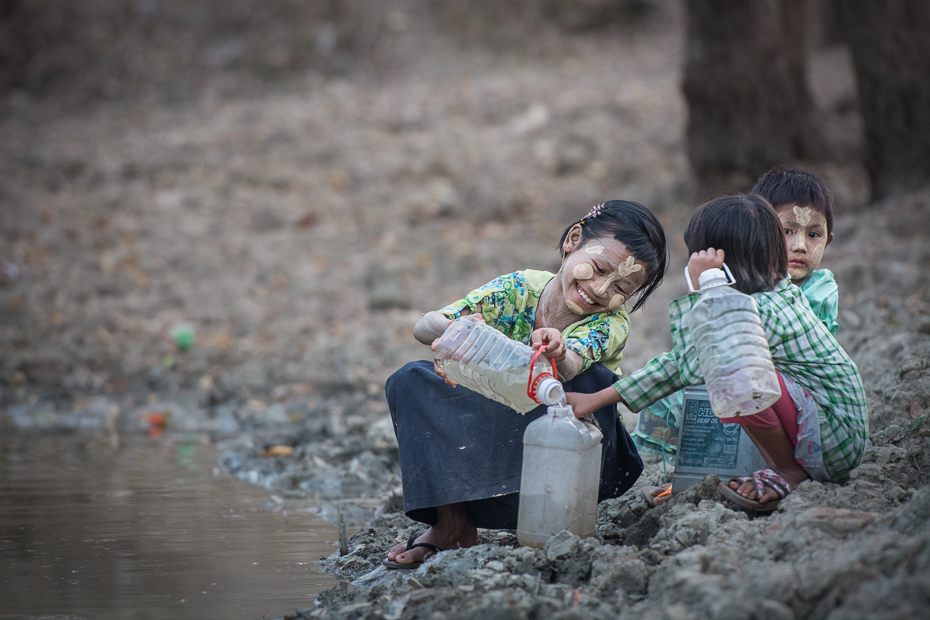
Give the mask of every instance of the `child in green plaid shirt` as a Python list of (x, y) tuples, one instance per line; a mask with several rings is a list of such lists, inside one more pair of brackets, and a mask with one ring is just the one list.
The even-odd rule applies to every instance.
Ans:
[(758, 180), (751, 193), (760, 195), (770, 203), (782, 224), (788, 255), (788, 274), (793, 284), (801, 289), (814, 312), (835, 337), (838, 330), (838, 289), (832, 271), (819, 268), (826, 248), (834, 239), (833, 228), (834, 200), (831, 192), (824, 182), (815, 175), (804, 170), (778, 166), (767, 172)]
[[(776, 166), (760, 177), (750, 192), (762, 196), (770, 203), (782, 224), (788, 259), (788, 273), (792, 284), (800, 288), (815, 314), (835, 337), (838, 331), (838, 288), (832, 272), (820, 267), (824, 252), (833, 239), (834, 201), (832, 193), (821, 178), (803, 169)], [(654, 403), (640, 411), (636, 428), (631, 434), (640, 451), (657, 453), (666, 458), (673, 458), (677, 451), (677, 437), (684, 393), (679, 391)], [(642, 487), (642, 494), (650, 506), (659, 505), (671, 499), (671, 482), (662, 485)], [(674, 440), (664, 441), (668, 436), (674, 436)], [(664, 436), (655, 432), (665, 430)]]
[[(741, 505), (758, 510), (770, 510), (805, 479), (844, 481), (862, 459), (868, 437), (868, 411), (859, 370), (813, 311), (799, 289), (787, 277), (787, 252), (781, 223), (766, 199), (755, 195), (716, 198), (696, 209), (685, 232), (685, 241), (692, 254), (687, 267), (696, 289), (699, 274), (707, 269), (721, 266), (725, 257), (736, 282), (734, 287), (755, 299), (781, 385), (782, 397), (771, 407), (758, 414), (720, 420), (740, 424), (759, 449), (769, 467), (750, 476), (720, 484), (721, 493)], [(609, 403), (623, 402), (634, 412), (686, 386), (704, 383), (685, 318), (699, 297), (695, 293), (675, 300), (669, 307), (673, 344), (671, 352), (659, 355), (638, 371), (595, 394), (569, 393), (568, 398), (578, 416)]]

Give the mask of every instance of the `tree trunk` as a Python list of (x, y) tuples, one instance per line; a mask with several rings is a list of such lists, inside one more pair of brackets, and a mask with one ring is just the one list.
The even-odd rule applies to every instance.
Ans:
[(811, 123), (812, 101), (806, 79), (805, 0), (687, 0), (688, 30), (683, 89), (690, 113), (687, 135), (689, 157), (704, 194), (716, 194), (748, 189), (759, 175), (775, 164), (788, 162), (809, 154), (815, 144)]
[(912, 189), (930, 183), (930, 3), (925, 0), (845, 0), (841, 4), (847, 40), (852, 51), (867, 146), (866, 166), (872, 181), (873, 200), (877, 200), (895, 191)]

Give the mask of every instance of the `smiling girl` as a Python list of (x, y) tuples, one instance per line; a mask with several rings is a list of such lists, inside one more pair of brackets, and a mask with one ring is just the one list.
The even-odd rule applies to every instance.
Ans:
[[(667, 253), (664, 231), (655, 216), (639, 203), (612, 201), (594, 207), (586, 216), (566, 228), (558, 244), (563, 260), (559, 273), (534, 270), (517, 271), (499, 277), (441, 309), (425, 314), (414, 328), (414, 337), (423, 344), (433, 345), (452, 320), (468, 315), (488, 323), (509, 337), (539, 349), (555, 363), (567, 391), (594, 392), (614, 383), (629, 332), (629, 316), (624, 305), (635, 296), (635, 311), (659, 285), (666, 269)], [(423, 535), (391, 549), (385, 562), (387, 568), (412, 568), (437, 551), (477, 544), (477, 528), (516, 528), (522, 460), (522, 436), (527, 425), (546, 411), (542, 406), (524, 415), (466, 389), (453, 387), (432, 363), (423, 361), (407, 364), (388, 379), (386, 393), (399, 446), (405, 513), (409, 518), (431, 525)], [(618, 496), (631, 487), (642, 471), (642, 463), (614, 405), (593, 412), (603, 434), (600, 500)]]

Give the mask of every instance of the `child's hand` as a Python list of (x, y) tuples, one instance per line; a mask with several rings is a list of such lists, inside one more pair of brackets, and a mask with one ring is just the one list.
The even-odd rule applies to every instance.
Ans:
[(614, 405), (620, 402), (624, 402), (618, 391), (611, 386), (591, 394), (572, 392), (566, 393), (566, 397), (567, 403), (573, 407), (575, 417), (579, 418), (583, 418), (599, 409), (610, 405)]
[[(458, 384), (451, 379), (448, 378), (447, 373), (440, 368), (435, 358), (434, 360), (434, 371), (436, 374), (444, 379), (446, 383), (454, 387)], [(431, 349), (435, 351), (439, 342), (440, 338), (436, 338), (431, 345)], [(456, 359), (453, 355), (453, 359)]]
[(534, 351), (543, 348), (543, 355), (553, 361), (553, 363), (558, 363), (564, 360), (566, 355), (567, 349), (565, 342), (561, 334), (557, 329), (551, 328), (541, 328), (532, 332), (531, 337), (531, 346)]
[(587, 394), (575, 392), (567, 392), (566, 397), (567, 403), (573, 407), (573, 412), (576, 418), (583, 418), (600, 408), (595, 394)]
[(466, 308), (461, 312), (460, 317), (465, 318), (483, 323), (487, 323), (484, 318), (480, 311), (476, 313), (472, 313), (470, 309)]
[(724, 250), (720, 249), (708, 248), (709, 249), (693, 253), (690, 257), (688, 264), (688, 270), (694, 290), (700, 289), (699, 281), (699, 277), (702, 272), (712, 268), (722, 268), (724, 261)]
[(456, 382), (448, 377), (446, 372), (441, 369), (438, 364), (434, 360), (434, 371), (436, 374), (444, 379), (445, 383), (454, 387), (457, 386), (457, 382)]

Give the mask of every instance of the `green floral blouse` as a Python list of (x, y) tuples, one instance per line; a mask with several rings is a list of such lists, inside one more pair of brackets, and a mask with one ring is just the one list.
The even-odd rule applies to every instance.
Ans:
[[(477, 314), (477, 306), (481, 304), (481, 314), (484, 321), (512, 339), (529, 344), (539, 299), (546, 284), (556, 275), (550, 272), (533, 270), (525, 270), (503, 275), (469, 293), (465, 298), (450, 304), (438, 311), (450, 319), (459, 318), (465, 307)], [(623, 349), (629, 334), (629, 317), (624, 309), (587, 315), (561, 332), (567, 347), (582, 357), (584, 361), (582, 371), (599, 361), (619, 375)]]

